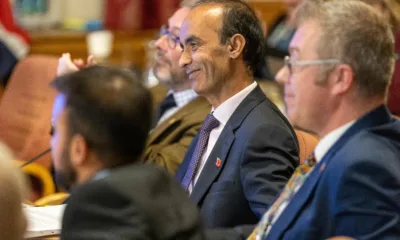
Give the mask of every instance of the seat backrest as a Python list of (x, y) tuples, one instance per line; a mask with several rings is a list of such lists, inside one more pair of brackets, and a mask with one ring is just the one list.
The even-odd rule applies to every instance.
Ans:
[[(53, 178), (49, 170), (40, 164), (35, 163), (31, 163), (21, 168), (22, 172), (26, 174), (26, 175), (30, 180), (31, 185), (30, 188), (29, 200), (34, 201), (42, 197), (55, 193), (56, 187), (53, 181)], [(20, 167), (25, 162), (23, 161), (15, 160), (15, 166)], [(36, 181), (32, 181), (32, 178), (37, 180), (39, 182), (35, 185)]]
[(69, 197), (69, 195), (68, 193), (60, 192), (59, 193), (55, 193), (50, 195), (44, 196), (46, 197), (41, 198), (34, 202), (34, 206), (41, 206), (58, 205), (63, 204), (65, 200)]
[(298, 139), (299, 145), (299, 155), (300, 163), (301, 165), (313, 151), (318, 143), (319, 139), (315, 136), (309, 133), (299, 130), (296, 129), (295, 131)]
[(393, 76), (391, 84), (389, 88), (388, 95), (388, 105), (389, 109), (393, 114), (400, 115), (400, 32), (398, 32), (396, 36), (396, 48), (395, 50), (398, 58), (395, 63), (395, 67)]
[[(49, 134), (51, 122), (51, 113), (56, 91), (49, 86), (50, 82), (56, 75), (56, 71), (58, 62), (58, 58), (50, 56), (38, 55), (31, 55), (20, 61), (15, 68), (11, 76), (0, 103), (0, 137), (14, 152), (17, 158), (23, 161), (29, 160), (43, 151), (49, 148), (50, 135)], [(37, 161), (48, 168), (51, 161), (50, 154), (48, 154)]]

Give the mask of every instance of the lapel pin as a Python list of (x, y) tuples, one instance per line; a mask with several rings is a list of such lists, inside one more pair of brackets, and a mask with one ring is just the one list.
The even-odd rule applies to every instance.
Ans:
[(221, 166), (221, 162), (222, 162), (220, 158), (217, 158), (216, 162), (215, 166), (216, 164), (216, 167), (220, 167)]

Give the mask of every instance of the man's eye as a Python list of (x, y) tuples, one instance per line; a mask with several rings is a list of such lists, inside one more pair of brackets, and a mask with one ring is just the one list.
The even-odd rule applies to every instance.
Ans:
[(190, 46), (192, 49), (196, 49), (198, 46), (198, 44), (193, 42), (191, 44), (190, 42)]

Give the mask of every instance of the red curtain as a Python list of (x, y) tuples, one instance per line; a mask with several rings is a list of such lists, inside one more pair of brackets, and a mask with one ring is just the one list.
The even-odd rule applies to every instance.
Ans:
[(159, 28), (162, 24), (166, 23), (168, 19), (179, 6), (180, 0), (107, 0), (106, 3), (105, 21), (106, 27), (112, 30), (138, 30)]

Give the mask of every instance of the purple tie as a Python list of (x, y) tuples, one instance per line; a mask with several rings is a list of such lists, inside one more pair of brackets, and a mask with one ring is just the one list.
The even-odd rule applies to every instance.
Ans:
[(208, 114), (207, 118), (205, 120), (199, 133), (199, 136), (197, 144), (194, 152), (192, 156), (191, 161), (186, 172), (184, 177), (181, 183), (185, 190), (188, 190), (189, 186), (193, 179), (198, 169), (199, 164), (205, 150), (208, 144), (210, 133), (214, 128), (218, 127), (220, 123), (219, 122), (213, 115), (214, 114)]

